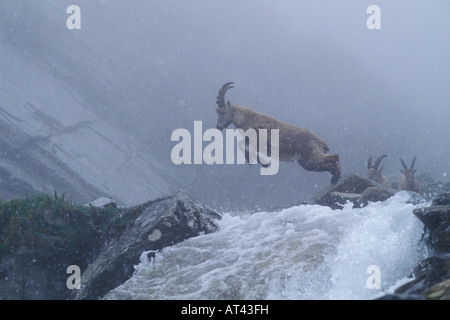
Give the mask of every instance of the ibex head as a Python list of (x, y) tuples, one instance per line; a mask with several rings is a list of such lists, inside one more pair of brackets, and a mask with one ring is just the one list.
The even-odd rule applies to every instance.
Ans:
[(216, 110), (218, 117), (217, 125), (217, 129), (222, 130), (230, 125), (233, 121), (234, 114), (233, 109), (229, 101), (225, 104), (225, 94), (228, 89), (235, 88), (232, 86), (233, 82), (228, 82), (222, 86), (218, 93), (217, 99), (216, 101), (218, 106)]
[(380, 182), (381, 179), (383, 175), (382, 174), (383, 167), (379, 168), (378, 169), (380, 162), (381, 164), (382, 159), (383, 159), (388, 156), (386, 155), (382, 155), (376, 159), (374, 164), (372, 164), (372, 162), (373, 156), (372, 156), (369, 158), (367, 163), (368, 167), (368, 178), (374, 180), (378, 182)]
[(405, 170), (400, 170), (403, 175), (404, 175), (406, 182), (407, 186), (407, 190), (413, 191), (415, 190), (409, 190), (412, 189), (416, 182), (415, 174), (417, 170), (415, 169), (414, 168), (416, 157), (416, 155), (412, 161), (410, 168), (407, 167), (404, 161), (400, 158), (400, 160), (404, 169)]

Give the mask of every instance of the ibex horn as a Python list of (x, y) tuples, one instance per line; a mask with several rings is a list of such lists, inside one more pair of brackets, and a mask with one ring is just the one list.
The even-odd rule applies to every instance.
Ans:
[(405, 170), (408, 170), (408, 168), (404, 162), (402, 158), (400, 158), (400, 160)]
[(411, 168), (409, 169), (413, 170), (414, 168), (415, 163), (416, 159), (416, 156), (415, 156), (412, 161)]
[(378, 157), (375, 162), (375, 165), (374, 166), (377, 171), (378, 169), (378, 167), (380, 163), (382, 160), (383, 159), (386, 157), (387, 157), (387, 155), (383, 155), (379, 157)]
[(367, 162), (368, 169), (371, 169), (372, 167), (372, 160), (373, 156), (370, 156), (370, 157)]
[(224, 99), (225, 94), (228, 89), (234, 88), (234, 86), (232, 86), (233, 82), (228, 82), (222, 86), (218, 93), (217, 100), (216, 100), (218, 107), (223, 108), (225, 107), (225, 97)]

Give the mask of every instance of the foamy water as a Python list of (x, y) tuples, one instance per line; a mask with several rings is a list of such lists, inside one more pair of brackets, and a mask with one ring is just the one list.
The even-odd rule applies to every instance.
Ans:
[[(132, 278), (108, 294), (105, 299), (371, 299), (389, 292), (406, 278), (418, 262), (426, 256), (426, 248), (421, 240), (423, 225), (412, 213), (413, 209), (427, 204), (418, 205), (408, 204), (409, 194), (401, 192), (384, 202), (371, 204), (364, 208), (353, 208), (349, 203), (342, 211), (316, 205), (302, 205), (276, 212), (261, 212), (253, 214), (224, 214), (219, 224), (220, 230), (214, 233), (193, 238), (158, 252), (154, 259), (148, 260), (144, 254)], [(376, 266), (380, 272), (380, 289), (368, 287), (368, 278), (374, 276), (373, 272), (368, 273), (369, 266)]]

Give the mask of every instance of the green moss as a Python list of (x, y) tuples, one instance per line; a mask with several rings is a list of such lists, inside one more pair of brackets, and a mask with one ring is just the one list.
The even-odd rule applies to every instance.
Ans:
[(39, 248), (57, 243), (67, 248), (81, 248), (93, 242), (103, 239), (111, 228), (111, 221), (116, 224), (115, 229), (125, 227), (129, 221), (126, 217), (125, 211), (115, 207), (97, 208), (99, 207), (75, 205), (65, 200), (63, 196), (59, 196), (55, 193), (54, 197), (44, 194), (25, 199), (18, 199), (0, 202), (0, 254), (14, 251), (17, 247), (24, 246), (31, 248)]

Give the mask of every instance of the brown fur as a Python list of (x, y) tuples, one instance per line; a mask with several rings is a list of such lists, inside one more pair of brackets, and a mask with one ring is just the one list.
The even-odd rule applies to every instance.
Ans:
[(400, 170), (402, 173), (398, 185), (398, 189), (399, 191), (403, 190), (412, 191), (419, 193), (420, 192), (420, 188), (419, 183), (415, 176), (415, 174), (417, 170), (415, 169), (414, 168), (416, 157), (415, 156), (410, 167), (409, 169), (401, 158), (400, 159), (400, 160), (404, 169), (405, 170)]
[(271, 141), (270, 136), (270, 129), (279, 129), (279, 160), (284, 161), (297, 161), (305, 170), (320, 172), (327, 171), (332, 174), (332, 183), (335, 184), (340, 176), (340, 168), (339, 155), (335, 154), (326, 154), (329, 148), (325, 141), (321, 138), (313, 134), (306, 129), (293, 125), (282, 122), (270, 116), (256, 112), (246, 107), (233, 104), (229, 102), (225, 105), (224, 94), (230, 88), (232, 83), (227, 83), (221, 89), (217, 98), (218, 109), (216, 109), (218, 116), (217, 128), (221, 130), (232, 124), (237, 128), (245, 131), (251, 128), (256, 130), (261, 129), (268, 129), (268, 141)]
[(377, 182), (389, 189), (393, 189), (391, 184), (384, 174), (382, 173), (383, 167), (379, 168), (379, 164), (380, 164), (382, 159), (386, 157), (386, 155), (381, 155), (383, 156), (378, 157), (375, 162), (376, 163), (372, 164), (372, 160), (373, 156), (368, 159), (368, 178)]

